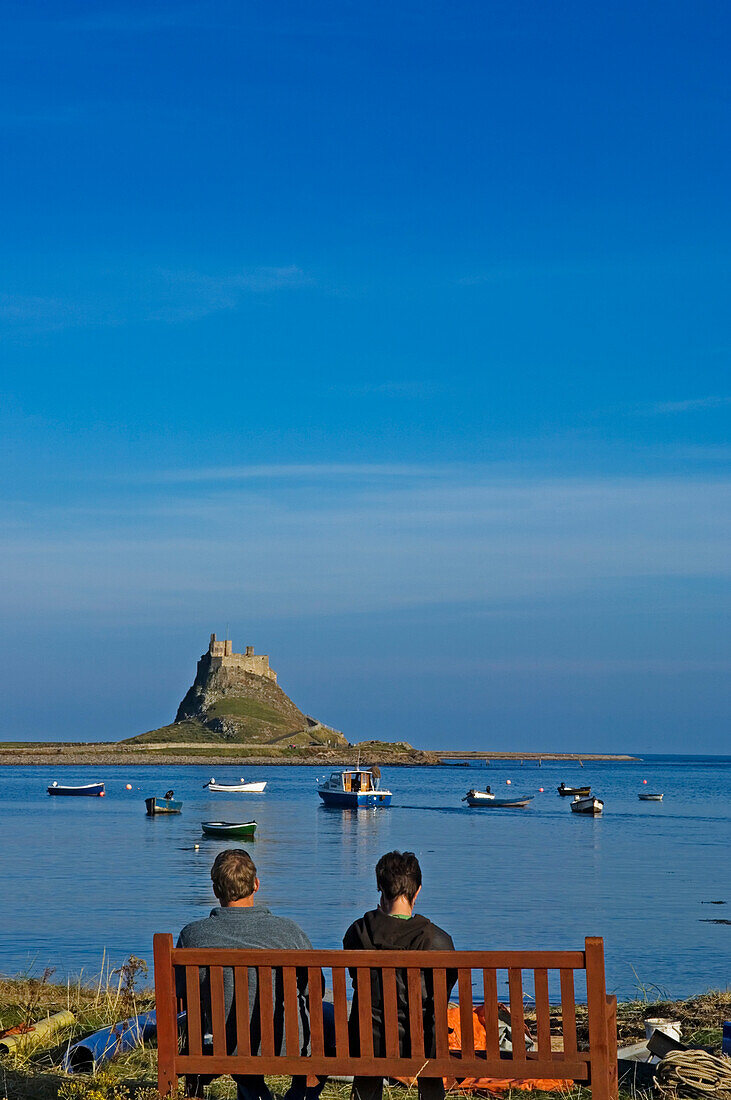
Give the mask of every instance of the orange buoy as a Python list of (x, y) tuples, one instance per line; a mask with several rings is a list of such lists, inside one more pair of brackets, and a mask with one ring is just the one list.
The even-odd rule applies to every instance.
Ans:
[(540, 793), (542, 793), (544, 792), (544, 788), (542, 787), (540, 787), (539, 790)]
[(642, 783), (646, 785), (648, 781), (645, 778)]
[(126, 784), (126, 789), (129, 790), (133, 789), (132, 788), (132, 785), (129, 783)]
[(99, 791), (99, 797), (105, 797), (105, 791), (101, 791), (100, 793)]
[(511, 782), (513, 782), (509, 779), (507, 779), (506, 782), (507, 785), (511, 785)]

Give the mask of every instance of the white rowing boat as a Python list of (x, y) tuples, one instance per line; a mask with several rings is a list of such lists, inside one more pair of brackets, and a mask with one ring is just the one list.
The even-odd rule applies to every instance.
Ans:
[(260, 782), (246, 782), (242, 777), (239, 783), (229, 784), (216, 782), (215, 778), (212, 778), (203, 786), (211, 791), (226, 793), (262, 793), (267, 785), (266, 781)]
[(471, 807), (494, 808), (524, 808), (533, 797), (527, 795), (502, 798), (497, 796), (488, 788), (484, 791), (471, 789), (462, 800)]

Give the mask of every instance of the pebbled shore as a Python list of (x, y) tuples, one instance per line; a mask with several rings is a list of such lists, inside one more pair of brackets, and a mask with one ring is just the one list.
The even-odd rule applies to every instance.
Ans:
[(361, 763), (394, 766), (436, 766), (470, 760), (583, 761), (600, 761), (627, 762), (640, 759), (626, 754), (602, 754), (487, 752), (425, 751), (377, 742), (370, 742), (344, 750), (309, 747), (283, 748), (273, 752), (269, 746), (208, 744), (204, 743), (156, 743), (134, 745), (127, 743), (66, 743), (0, 742), (0, 766), (79, 766), (90, 765), (147, 766), (159, 764), (182, 766), (216, 762), (220, 765), (291, 766), (307, 764), (341, 766), (355, 765), (360, 757)]

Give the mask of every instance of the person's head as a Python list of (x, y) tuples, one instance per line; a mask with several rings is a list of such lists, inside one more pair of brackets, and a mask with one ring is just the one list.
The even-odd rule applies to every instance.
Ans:
[(254, 862), (244, 849), (229, 849), (219, 853), (211, 867), (211, 876), (214, 894), (223, 907), (252, 904), (254, 894), (260, 889)]
[(381, 895), (381, 907), (390, 912), (395, 906), (410, 911), (421, 888), (422, 880), (421, 869), (416, 855), (412, 852), (391, 851), (381, 857), (376, 866), (376, 882)]

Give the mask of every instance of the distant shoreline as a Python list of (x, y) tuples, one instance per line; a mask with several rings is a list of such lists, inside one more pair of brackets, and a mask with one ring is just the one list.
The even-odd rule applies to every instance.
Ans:
[(319, 746), (309, 751), (303, 748), (275, 755), (251, 745), (231, 746), (216, 743), (131, 745), (116, 743), (98, 743), (0, 742), (0, 766), (83, 766), (88, 765), (129, 767), (158, 765), (181, 766), (201, 766), (205, 764), (224, 766), (246, 765), (259, 767), (314, 766), (351, 766), (357, 763), (358, 755), (364, 765), (377, 764), (385, 766), (420, 767), (460, 766), (460, 762), (499, 761), (523, 761), (536, 764), (540, 761), (587, 762), (639, 762), (641, 757), (626, 754), (509, 752), (497, 751), (413, 750), (409, 752), (371, 744), (346, 750), (325, 750)]

